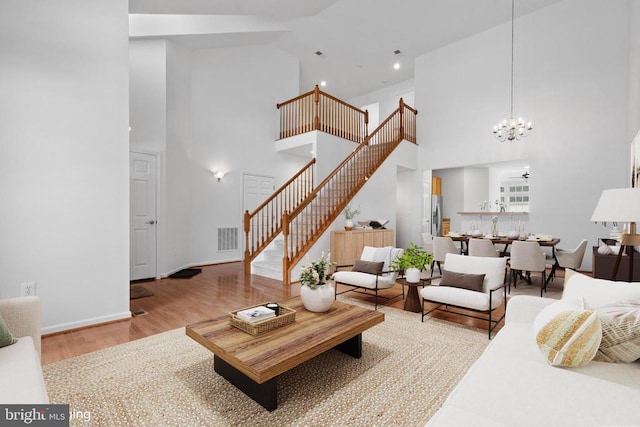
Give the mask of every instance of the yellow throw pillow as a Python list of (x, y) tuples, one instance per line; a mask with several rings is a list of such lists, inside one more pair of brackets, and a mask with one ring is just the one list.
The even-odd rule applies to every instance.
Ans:
[(597, 353), (602, 337), (602, 329), (600, 321), (596, 312), (585, 308), (581, 298), (561, 300), (546, 307), (537, 315), (534, 324), (534, 330), (536, 342), (546, 359), (552, 366), (567, 367), (579, 367), (585, 365), (591, 361)]

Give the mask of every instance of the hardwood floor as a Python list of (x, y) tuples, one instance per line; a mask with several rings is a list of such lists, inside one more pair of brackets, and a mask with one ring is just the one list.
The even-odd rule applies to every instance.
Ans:
[[(244, 276), (242, 262), (202, 266), (202, 273), (188, 279), (170, 279), (155, 280), (133, 283), (142, 286), (155, 294), (153, 296), (130, 300), (130, 308), (134, 316), (130, 319), (48, 335), (42, 338), (42, 363), (46, 364), (65, 359), (188, 325), (199, 321), (226, 314), (233, 310), (269, 301), (276, 301), (299, 294), (300, 284), (286, 286), (280, 281), (253, 275), (248, 277)], [(466, 317), (434, 312), (432, 316), (486, 329), (486, 322)], [(382, 303), (385, 305), (402, 309), (404, 302), (400, 296)], [(359, 294), (351, 292), (344, 295), (373, 302), (373, 296)], [(400, 294), (400, 284), (395, 287), (380, 293), (389, 296)], [(420, 314), (416, 312), (416, 321), (420, 322)]]

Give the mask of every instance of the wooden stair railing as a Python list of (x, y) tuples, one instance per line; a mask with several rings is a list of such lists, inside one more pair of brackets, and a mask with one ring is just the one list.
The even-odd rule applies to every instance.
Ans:
[(306, 200), (293, 210), (283, 212), (282, 233), (284, 237), (283, 282), (288, 285), (291, 281), (291, 272), (293, 268), (340, 214), (348, 203), (364, 185), (370, 176), (374, 173), (397, 146), (405, 139), (415, 143), (416, 137), (416, 110), (408, 106), (400, 99), (398, 108), (324, 180), (310, 193)]
[(280, 140), (289, 137), (317, 130), (359, 143), (364, 141), (368, 133), (368, 112), (350, 105), (322, 91), (316, 86), (313, 90), (287, 101), (276, 105), (280, 112)]
[(316, 161), (315, 157), (278, 189), (274, 193), (252, 212), (245, 211), (244, 216), (245, 247), (244, 258), (244, 269), (246, 275), (251, 273), (251, 263), (261, 251), (265, 249), (281, 231), (283, 214), (286, 211), (292, 211), (309, 196), (313, 189), (313, 166)]

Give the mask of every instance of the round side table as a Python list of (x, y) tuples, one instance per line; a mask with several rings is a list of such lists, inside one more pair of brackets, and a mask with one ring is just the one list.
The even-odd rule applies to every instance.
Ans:
[(419, 286), (423, 287), (431, 284), (431, 280), (437, 277), (421, 277), (420, 282), (407, 282), (404, 277), (402, 278), (397, 278), (396, 281), (402, 285), (408, 287), (407, 291), (407, 295), (405, 300), (403, 310), (418, 313), (422, 312), (422, 305), (418, 293), (418, 288)]

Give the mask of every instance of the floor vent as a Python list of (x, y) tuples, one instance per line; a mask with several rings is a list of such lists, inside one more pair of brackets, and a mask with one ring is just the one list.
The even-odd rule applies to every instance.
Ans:
[(226, 228), (218, 228), (218, 251), (230, 251), (238, 249), (238, 227), (228, 227)]
[(148, 314), (144, 309), (139, 309), (134, 311), (133, 311), (132, 315), (135, 317), (142, 316)]

